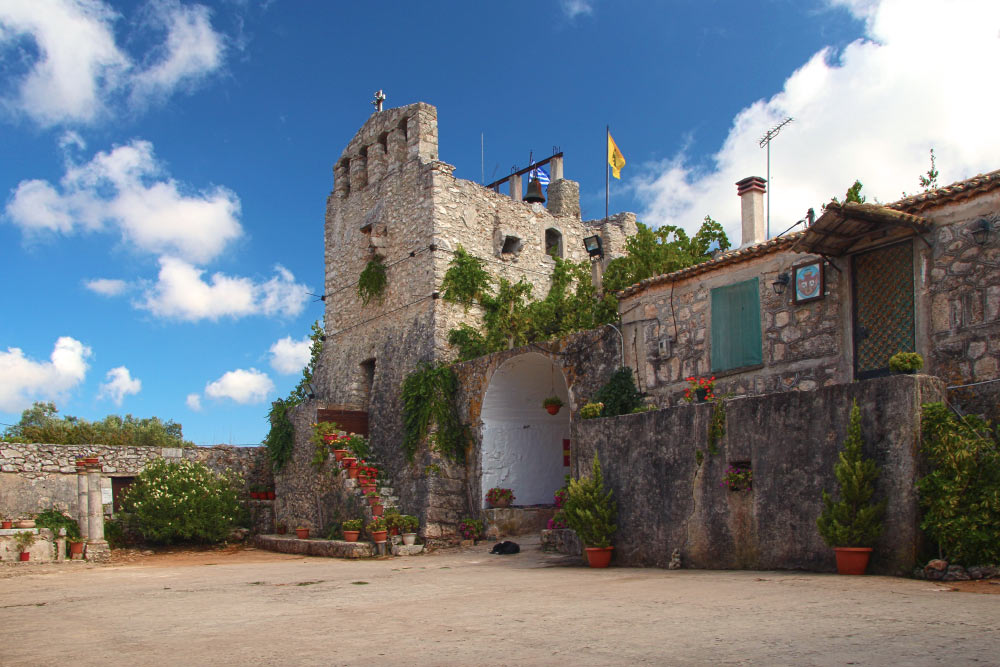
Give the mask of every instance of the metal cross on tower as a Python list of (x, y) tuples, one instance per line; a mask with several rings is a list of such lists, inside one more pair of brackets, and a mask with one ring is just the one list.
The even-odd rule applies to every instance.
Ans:
[(766, 145), (767, 151), (767, 223), (766, 239), (770, 239), (770, 199), (772, 187), (770, 176), (770, 144), (772, 140), (780, 131), (784, 126), (793, 121), (793, 117), (788, 117), (777, 125), (769, 130), (760, 140), (759, 145), (763, 149)]
[(386, 99), (386, 96), (381, 89), (374, 93), (374, 98), (371, 103), (375, 108), (375, 112), (381, 112), (383, 103)]

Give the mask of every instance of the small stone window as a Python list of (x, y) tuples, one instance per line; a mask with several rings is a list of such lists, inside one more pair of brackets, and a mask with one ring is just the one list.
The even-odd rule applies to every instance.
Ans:
[(374, 384), (376, 360), (375, 358), (370, 358), (360, 363), (361, 375), (361, 391), (362, 405), (367, 409), (369, 405), (371, 393)]
[(550, 228), (545, 230), (545, 250), (546, 254), (554, 258), (556, 257), (563, 258), (563, 248), (562, 235), (556, 228)]
[(504, 238), (501, 250), (501, 254), (510, 254), (517, 255), (520, 251), (523, 245), (523, 241), (518, 237), (511, 235), (506, 235)]

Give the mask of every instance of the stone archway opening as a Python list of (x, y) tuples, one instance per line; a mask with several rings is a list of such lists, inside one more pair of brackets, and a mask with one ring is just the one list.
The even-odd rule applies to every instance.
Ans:
[[(492, 376), (484, 398), (482, 410), (481, 486), (483, 495), (492, 487), (511, 488), (516, 496), (515, 505), (551, 505), (554, 501), (554, 492), (563, 485), (565, 476), (570, 470), (564, 455), (570, 436), (570, 403), (567, 385), (561, 369), (550, 358), (538, 353), (527, 353), (505, 361)], [(551, 394), (560, 397), (564, 404), (556, 415), (550, 415), (541, 404)], [(485, 498), (480, 498), (482, 504), (486, 507)]]

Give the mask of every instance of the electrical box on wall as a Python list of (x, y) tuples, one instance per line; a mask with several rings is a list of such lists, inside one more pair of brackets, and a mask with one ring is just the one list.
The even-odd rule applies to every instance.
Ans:
[(666, 336), (662, 337), (658, 340), (658, 355), (662, 357), (671, 357), (672, 348), (672, 337)]

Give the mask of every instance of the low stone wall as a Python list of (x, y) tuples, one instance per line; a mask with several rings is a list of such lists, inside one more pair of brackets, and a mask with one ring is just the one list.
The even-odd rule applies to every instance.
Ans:
[(277, 552), (327, 557), (347, 558), (356, 559), (375, 555), (375, 545), (370, 542), (349, 542), (337, 540), (301, 540), (294, 537), (273, 535), (257, 535), (252, 542), (259, 548)]
[[(707, 452), (707, 432), (713, 404), (683, 405), (647, 413), (574, 422), (574, 475), (588, 474), (595, 450), (599, 455), (605, 479), (618, 503), (615, 561), (623, 565), (668, 567), (672, 550), (680, 548), (684, 567), (719, 569), (798, 569), (834, 571), (834, 552), (820, 539), (815, 522), (822, 508), (821, 491), (835, 489), (834, 465), (845, 436), (852, 402), (856, 399), (861, 409), (866, 455), (874, 457), (882, 467), (875, 498), (888, 501), (884, 529), (875, 549), (868, 572), (899, 575), (911, 573), (920, 548), (919, 513), (915, 483), (919, 473), (919, 405), (941, 399), (943, 384), (930, 376), (897, 376), (805, 391), (726, 401), (726, 432), (714, 455)], [(753, 471), (753, 489), (737, 493), (720, 486), (728, 464), (749, 463)], [(699, 464), (696, 450), (704, 452)]]
[(116, 447), (101, 445), (28, 444), (0, 442), (0, 514), (13, 517), (32, 514), (51, 508), (74, 514), (77, 506), (77, 478), (74, 460), (86, 456), (98, 456), (102, 465), (102, 487), (110, 490), (112, 477), (134, 477), (151, 461), (159, 458), (198, 461), (219, 473), (229, 468), (244, 479), (248, 485), (273, 485), (273, 478), (265, 447), (237, 447), (225, 445), (183, 448), (139, 447)]

